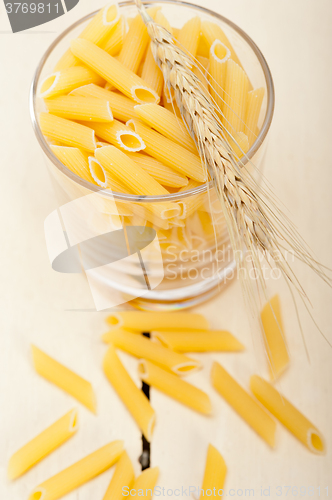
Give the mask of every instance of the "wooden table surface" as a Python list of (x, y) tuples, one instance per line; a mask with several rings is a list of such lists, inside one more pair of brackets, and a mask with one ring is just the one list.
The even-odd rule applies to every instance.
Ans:
[[(104, 377), (100, 366), (105, 348), (99, 338), (105, 329), (103, 313), (72, 311), (93, 308), (92, 299), (84, 276), (57, 274), (51, 270), (44, 242), (43, 222), (46, 217), (57, 205), (40, 150), (31, 127), (28, 106), (28, 94), (33, 72), (46, 48), (61, 31), (75, 20), (103, 3), (82, 0), (70, 13), (29, 32), (11, 34), (3, 3), (0, 8), (1, 94), (1, 152), (0, 213), (2, 232), (0, 251), (1, 264), (0, 367), (0, 496), (5, 500), (24, 500), (37, 484), (110, 440), (123, 438), (137, 473), (140, 469), (137, 459), (141, 449), (140, 433)], [(332, 496), (332, 430), (331, 426), (332, 396), (332, 351), (305, 311), (300, 307), (304, 335), (310, 355), (308, 362), (289, 291), (281, 279), (269, 283), (270, 293), (280, 292), (286, 333), (291, 355), (291, 366), (277, 385), (321, 431), (326, 438), (327, 454), (322, 457), (312, 454), (279, 425), (276, 450), (271, 451), (210, 387), (209, 373), (212, 360), (218, 360), (247, 388), (251, 373), (265, 373), (266, 367), (261, 352), (259, 331), (251, 328), (243, 302), (240, 284), (235, 281), (216, 298), (196, 309), (207, 315), (213, 327), (229, 329), (247, 346), (242, 354), (203, 354), (204, 370), (188, 379), (209, 393), (213, 402), (214, 414), (210, 419), (196, 414), (152, 390), (151, 399), (158, 418), (152, 445), (152, 465), (159, 465), (161, 470), (159, 485), (166, 487), (165, 498), (179, 498), (166, 490), (201, 485), (207, 445), (210, 441), (221, 451), (229, 468), (225, 488), (228, 496), (263, 497), (262, 487), (270, 498), (279, 498), (277, 486), (291, 486), (287, 498), (300, 496), (300, 486), (304, 498), (325, 498), (328, 486)], [(331, 0), (196, 0), (197, 2), (226, 16), (243, 28), (260, 47), (271, 68), (276, 90), (276, 107), (265, 164), (265, 174), (309, 245), (320, 260), (332, 268), (332, 182), (331, 145), (332, 127)], [(29, 346), (32, 341), (91, 381), (98, 396), (98, 418), (80, 406), (81, 429), (73, 439), (16, 482), (10, 483), (6, 478), (6, 466), (9, 456), (24, 443), (75, 405), (71, 398), (39, 378), (33, 371)], [(332, 341), (332, 324), (331, 290), (303, 265), (296, 265), (296, 270), (312, 302), (312, 312), (324, 334)], [(68, 500), (101, 500), (113, 472), (109, 471), (69, 496)], [(136, 378), (136, 362), (123, 354), (123, 359), (131, 374)], [(180, 498), (187, 498), (185, 490)]]

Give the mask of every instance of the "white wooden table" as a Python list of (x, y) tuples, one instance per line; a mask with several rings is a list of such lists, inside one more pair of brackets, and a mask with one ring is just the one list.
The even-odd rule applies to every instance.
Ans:
[[(45, 49), (58, 34), (75, 20), (103, 3), (81, 0), (78, 6), (66, 15), (29, 33), (11, 34), (2, 3), (0, 8), (1, 92), (1, 152), (0, 213), (2, 232), (0, 251), (1, 264), (0, 367), (0, 498), (6, 500), (24, 500), (37, 484), (112, 439), (123, 438), (138, 474), (140, 469), (137, 459), (141, 450), (141, 434), (104, 377), (100, 366), (105, 348), (99, 338), (105, 329), (103, 313), (71, 311), (94, 307), (84, 276), (57, 274), (51, 270), (44, 243), (43, 224), (45, 218), (57, 205), (30, 121), (28, 107), (28, 92), (34, 70)], [(158, 418), (152, 445), (152, 465), (159, 465), (161, 470), (159, 485), (166, 488), (165, 498), (179, 498), (166, 493), (170, 489), (201, 485), (207, 445), (211, 441), (223, 454), (229, 470), (225, 487), (228, 496), (249, 496), (247, 489), (254, 489), (254, 497), (262, 497), (261, 488), (270, 488), (270, 498), (278, 498), (276, 486), (307, 487), (305, 498), (319, 498), (317, 486), (321, 488), (320, 498), (326, 498), (326, 486), (332, 496), (332, 431), (331, 426), (332, 394), (332, 352), (302, 308), (304, 333), (310, 354), (310, 365), (306, 357), (294, 310), (286, 287), (280, 280), (271, 283), (271, 292), (280, 291), (288, 342), (292, 358), (291, 366), (279, 383), (280, 389), (313, 421), (326, 437), (328, 452), (323, 458), (312, 455), (286, 431), (279, 426), (276, 450), (271, 451), (210, 387), (209, 373), (212, 360), (219, 360), (247, 388), (251, 373), (265, 373), (265, 365), (260, 353), (259, 332), (250, 330), (239, 283), (234, 282), (216, 298), (197, 309), (208, 316), (213, 327), (230, 329), (247, 347), (245, 353), (203, 355), (204, 370), (188, 378), (212, 397), (214, 416), (207, 418), (194, 413), (152, 389), (151, 400)], [(228, 17), (248, 32), (260, 47), (271, 68), (276, 88), (276, 110), (269, 141), (265, 172), (301, 232), (321, 261), (331, 266), (332, 229), (331, 164), (332, 104), (331, 34), (332, 6), (330, 0), (205, 0), (200, 3)], [(81, 429), (75, 437), (18, 481), (11, 483), (5, 478), (8, 456), (27, 440), (75, 405), (72, 399), (37, 376), (33, 371), (29, 347), (32, 341), (93, 382), (98, 398), (98, 418), (80, 407)], [(296, 269), (314, 307), (313, 314), (332, 343), (332, 325), (331, 290), (300, 264)], [(97, 500), (102, 498), (113, 472), (109, 471), (69, 496), (68, 500)], [(123, 354), (123, 359), (131, 374), (136, 378), (136, 362)], [(288, 493), (288, 499), (296, 495), (294, 490)]]

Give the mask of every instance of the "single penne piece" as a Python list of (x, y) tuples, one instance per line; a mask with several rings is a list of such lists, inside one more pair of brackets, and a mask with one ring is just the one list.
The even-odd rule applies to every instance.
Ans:
[[(226, 46), (230, 51), (232, 60), (234, 61), (242, 68), (241, 62), (240, 61), (229, 40), (222, 29), (218, 24), (208, 21), (203, 21), (201, 25), (201, 29), (202, 37), (207, 46), (210, 48), (215, 40), (218, 40)], [(204, 55), (203, 53), (199, 55)]]
[(172, 34), (173, 34), (173, 29), (170, 23), (166, 17), (161, 10), (158, 10), (154, 16), (154, 18), (155, 22), (161, 25), (165, 28)]
[(101, 187), (105, 189), (110, 189), (115, 192), (126, 193), (128, 190), (125, 185), (119, 181), (117, 177), (111, 172), (103, 167), (99, 161), (94, 157), (89, 157), (88, 161), (89, 165), (90, 173), (94, 181)]
[(40, 113), (39, 118), (39, 122), (42, 133), (49, 138), (60, 142), (66, 145), (81, 148), (88, 151), (94, 151), (96, 148), (95, 131), (90, 128), (66, 119), (47, 113)]
[(40, 85), (39, 93), (39, 97), (44, 98), (49, 98), (68, 93), (77, 87), (90, 84), (102, 85), (104, 81), (99, 75), (88, 68), (81, 66), (76, 66), (55, 72), (45, 78)]
[(148, 360), (178, 375), (185, 375), (194, 371), (195, 371), (201, 367), (201, 363), (182, 354), (177, 353), (154, 342), (152, 342), (146, 337), (122, 330), (115, 330), (109, 334), (110, 343), (136, 357)]
[(109, 37), (106, 38), (100, 46), (104, 50), (112, 56), (118, 55), (123, 46), (123, 43), (126, 30), (126, 24), (124, 16), (121, 16), (118, 22), (112, 31)]
[(131, 488), (134, 482), (135, 478), (133, 466), (131, 461), (126, 451), (123, 451), (122, 455), (116, 465), (115, 470), (109, 485), (103, 498), (103, 500), (123, 500), (123, 488)]
[(188, 185), (188, 178), (182, 175), (155, 159), (145, 154), (139, 153), (129, 153), (125, 153), (146, 171), (150, 175), (163, 186), (176, 187), (184, 187)]
[(196, 16), (187, 21), (180, 30), (176, 38), (179, 43), (179, 46), (186, 51), (190, 53), (193, 58), (196, 57), (198, 45), (200, 37), (201, 27), (201, 22), (200, 17)]
[(51, 150), (55, 155), (64, 165), (81, 178), (95, 184), (94, 178), (91, 175), (89, 167), (88, 153), (84, 154), (85, 153), (78, 148), (64, 146), (50, 145)]
[(199, 56), (207, 58), (209, 58), (209, 54), (210, 46), (211, 46), (213, 42), (211, 43), (210, 44), (204, 36), (203, 35), (201, 31), (201, 33), (197, 50), (197, 56), (195, 57)]
[[(108, 344), (112, 342), (112, 332), (114, 332), (114, 330), (110, 330), (103, 334), (101, 338), (102, 339), (104, 343)], [(142, 332), (135, 331), (135, 330), (119, 328), (115, 330), (120, 332), (118, 333), (124, 332), (126, 332), (125, 333), (129, 331), (131, 333), (135, 334), (139, 334)]]
[(155, 413), (148, 399), (143, 392), (139, 389), (131, 378), (121, 362), (117, 354), (113, 345), (110, 345), (104, 359), (103, 366), (104, 371), (109, 381), (128, 410), (137, 423), (142, 433), (149, 442), (151, 441), (153, 431), (155, 423)]
[(226, 77), (226, 64), (231, 55), (230, 51), (223, 43), (218, 40), (215, 40), (212, 45), (210, 49), (209, 66), (209, 77), (210, 91), (211, 95), (219, 109), (219, 113), (220, 117), (224, 107), (224, 92)]
[(161, 195), (168, 194), (168, 191), (162, 186), (137, 164), (133, 161), (124, 153), (115, 147), (113, 146), (107, 146), (102, 148), (98, 148), (95, 153), (97, 159), (102, 164), (105, 169), (110, 170), (113, 174), (117, 176), (119, 180), (129, 187), (134, 194), (149, 195)]
[(201, 182), (206, 181), (206, 175), (203, 166), (199, 157), (178, 144), (152, 129), (147, 126), (139, 120), (134, 119), (127, 122), (143, 140), (146, 146), (145, 152), (165, 164), (182, 174)]
[(161, 368), (152, 362), (142, 359), (139, 363), (139, 376), (145, 383), (157, 389), (183, 404), (197, 411), (207, 415), (211, 414), (212, 408), (209, 397), (206, 393), (172, 373)]
[(96, 398), (91, 384), (86, 380), (46, 354), (34, 345), (32, 345), (33, 362), (36, 372), (45, 379), (54, 384), (69, 394), (84, 405), (94, 413), (96, 413)]
[(208, 495), (208, 491), (215, 491), (217, 496), (223, 496), (223, 489), (226, 476), (227, 472), (227, 467), (225, 461), (220, 453), (213, 445), (209, 444), (208, 449), (203, 480), (199, 500), (204, 500)]
[(121, 328), (139, 331), (142, 332), (149, 332), (156, 330), (176, 328), (181, 329), (208, 329), (209, 325), (208, 321), (202, 314), (185, 312), (176, 312), (172, 313), (166, 312), (161, 312), (121, 311), (113, 312), (113, 313), (106, 318), (107, 323), (114, 328)]
[(78, 429), (78, 413), (76, 409), (73, 409), (42, 432), (26, 444), (11, 456), (8, 466), (8, 477), (13, 480), (22, 475), (74, 435)]
[[(111, 33), (119, 21), (120, 15), (118, 5), (115, 3), (110, 3), (101, 9), (91, 20), (78, 37), (88, 40), (97, 45), (102, 43), (107, 36)], [(55, 67), (55, 71), (65, 69), (80, 63), (78, 60), (73, 54), (69, 48), (60, 59)]]
[(240, 351), (244, 350), (244, 346), (228, 331), (218, 331), (204, 330), (200, 331), (196, 330), (176, 330), (162, 331), (161, 332), (155, 331), (151, 332), (152, 339), (159, 341), (164, 346), (178, 352), (197, 352), (220, 351)]
[(44, 482), (34, 489), (30, 495), (28, 500), (56, 500), (91, 480), (114, 465), (119, 459), (123, 451), (123, 441), (118, 440), (111, 442), (70, 466)]
[(135, 132), (130, 128), (118, 120), (114, 120), (110, 123), (102, 123), (94, 122), (88, 123), (84, 122), (85, 125), (93, 128), (97, 136), (110, 143), (117, 147), (129, 152), (137, 152), (145, 149), (145, 145), (141, 137)]
[(193, 66), (192, 70), (194, 74), (195, 74), (202, 84), (203, 91), (204, 90), (209, 90), (209, 84), (207, 76), (209, 71), (209, 58), (197, 55), (196, 57), (197, 61), (195, 66)]
[(154, 467), (145, 469), (136, 479), (131, 489), (127, 489), (127, 488), (123, 490), (123, 496), (127, 496), (127, 492), (131, 498), (136, 498), (138, 497), (143, 498), (146, 500), (151, 500), (153, 495), (154, 491), (159, 475), (159, 467)]
[(286, 344), (280, 308), (279, 296), (275, 295), (264, 307), (261, 313), (261, 319), (264, 332), (264, 340), (269, 363), (269, 368), (271, 380), (274, 380), (282, 374), (289, 364), (289, 356)]
[(166, 137), (179, 144), (193, 153), (193, 154), (197, 155), (197, 148), (194, 141), (187, 130), (183, 121), (178, 119), (174, 114), (161, 106), (156, 104), (144, 104), (135, 106), (135, 112), (141, 120), (142, 120), (148, 125)]
[[(125, 34), (123, 45), (118, 57), (119, 62), (121, 63), (134, 73), (136, 73), (145, 54), (150, 38), (145, 24), (139, 13), (133, 20), (126, 35)], [(153, 7), (147, 10), (152, 19), (160, 8), (161, 7)]]
[(230, 135), (229, 138), (235, 137), (237, 132), (243, 132), (245, 127), (245, 118), (248, 95), (248, 89), (249, 81), (247, 76), (243, 69), (231, 59), (228, 59), (226, 65), (226, 76), (224, 88), (223, 111), (222, 123)]
[(212, 385), (219, 393), (234, 409), (271, 447), (275, 447), (275, 439), (276, 423), (269, 413), (266, 412), (265, 409), (252, 398), (219, 363), (215, 362), (214, 361), (211, 373)]
[(245, 127), (244, 131), (248, 137), (250, 147), (254, 143), (257, 137), (256, 129), (257, 129), (259, 117), (264, 95), (264, 89), (262, 87), (248, 92), (247, 105), (245, 119)]
[(254, 395), (267, 410), (273, 415), (300, 441), (311, 451), (317, 454), (323, 454), (325, 451), (325, 446), (324, 439), (319, 430), (295, 407), (269, 383), (257, 375), (253, 375), (250, 380), (250, 387)]
[(136, 103), (130, 99), (115, 92), (110, 91), (98, 86), (93, 84), (89, 84), (75, 89), (69, 94), (75, 96), (89, 97), (103, 99), (109, 102), (112, 112), (115, 118), (121, 121), (126, 121), (130, 119), (135, 115), (135, 111), (134, 107)]
[(159, 97), (153, 89), (148, 87), (144, 81), (115, 58), (89, 41), (81, 39), (76, 39), (71, 41), (71, 49), (76, 56), (103, 78), (113, 85), (124, 94), (128, 97), (139, 103), (152, 102), (159, 102)]
[(102, 99), (65, 95), (67, 96), (62, 96), (51, 99), (45, 99), (44, 101), (49, 112), (57, 116), (72, 120), (85, 120), (99, 122), (109, 122), (113, 121), (113, 117), (109, 101)]

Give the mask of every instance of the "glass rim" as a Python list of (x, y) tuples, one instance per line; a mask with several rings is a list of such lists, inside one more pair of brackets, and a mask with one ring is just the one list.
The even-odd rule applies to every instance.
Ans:
[[(29, 102), (30, 116), (35, 134), (42, 149), (51, 162), (65, 175), (83, 187), (93, 192), (102, 192), (103, 196), (108, 196), (117, 200), (131, 202), (148, 203), (178, 201), (208, 191), (208, 185), (213, 186), (212, 181), (186, 191), (173, 193), (166, 195), (151, 196), (120, 193), (100, 187), (81, 178), (65, 166), (60, 161), (53, 153), (40, 129), (37, 117), (36, 107), (37, 95), (37, 88), (40, 76), (46, 62), (53, 50), (68, 33), (94, 16), (100, 10), (98, 9), (78, 20), (60, 33), (47, 49), (40, 61), (34, 74), (30, 90)], [(272, 76), (268, 65), (264, 56), (258, 47), (248, 34), (234, 23), (225, 17), (211, 10), (204, 7), (180, 0), (143, 0), (144, 5), (161, 4), (166, 4), (188, 7), (196, 10), (216, 18), (229, 26), (241, 36), (250, 47), (256, 56), (262, 68), (266, 83), (267, 91), (267, 107), (265, 117), (260, 131), (255, 141), (247, 153), (245, 158), (241, 161), (241, 165), (246, 165), (256, 153), (266, 137), (271, 125), (274, 110), (275, 98), (274, 86)], [(119, 7), (135, 6), (134, 0), (126, 0), (118, 3)]]

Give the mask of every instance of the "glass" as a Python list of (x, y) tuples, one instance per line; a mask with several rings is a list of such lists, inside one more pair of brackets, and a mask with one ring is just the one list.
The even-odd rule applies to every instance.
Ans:
[[(150, 196), (142, 197), (130, 194), (110, 193), (80, 178), (64, 166), (53, 154), (40, 130), (37, 118), (38, 114), (45, 109), (42, 99), (36, 97), (40, 82), (53, 71), (55, 64), (68, 47), (70, 40), (80, 33), (95, 12), (73, 24), (58, 37), (47, 50), (36, 71), (31, 88), (30, 107), (33, 126), (51, 174), (58, 197), (59, 206), (89, 194), (94, 194), (88, 224), (97, 226), (104, 225), (110, 231), (125, 227), (146, 225), (156, 231), (158, 238), (145, 254), (143, 264), (141, 258), (129, 263), (128, 259), (119, 259), (111, 271), (90, 269), (90, 278), (101, 283), (105, 294), (109, 289), (124, 299), (118, 299), (118, 303), (132, 301), (133, 305), (145, 309), (172, 309), (192, 306), (213, 296), (234, 274), (235, 268), (226, 227), (212, 184), (209, 189), (204, 185), (181, 193), (175, 192), (165, 196)], [(193, 16), (199, 15), (201, 19), (218, 23), (229, 38), (245, 69), (254, 88), (264, 87), (265, 93), (259, 123), (259, 134), (246, 156), (252, 161), (243, 160), (244, 168), (262, 167), (262, 160), (274, 108), (274, 91), (272, 77), (266, 61), (258, 48), (248, 35), (226, 18), (205, 8), (174, 0), (162, 0), (154, 3), (161, 4), (164, 12), (173, 27), (180, 27)], [(112, 253), (109, 240), (103, 239), (86, 249), (90, 260), (103, 261), (98, 255)], [(178, 205), (180, 214), (170, 222), (159, 217), (159, 203), (171, 202)], [(137, 11), (133, 1), (119, 3), (121, 11), (126, 17), (136, 15)], [(136, 281), (140, 280), (143, 267), (145, 282), (143, 289), (139, 291)], [(157, 261), (159, 248), (162, 256), (162, 265)], [(94, 211), (101, 211), (102, 218), (94, 216)]]

